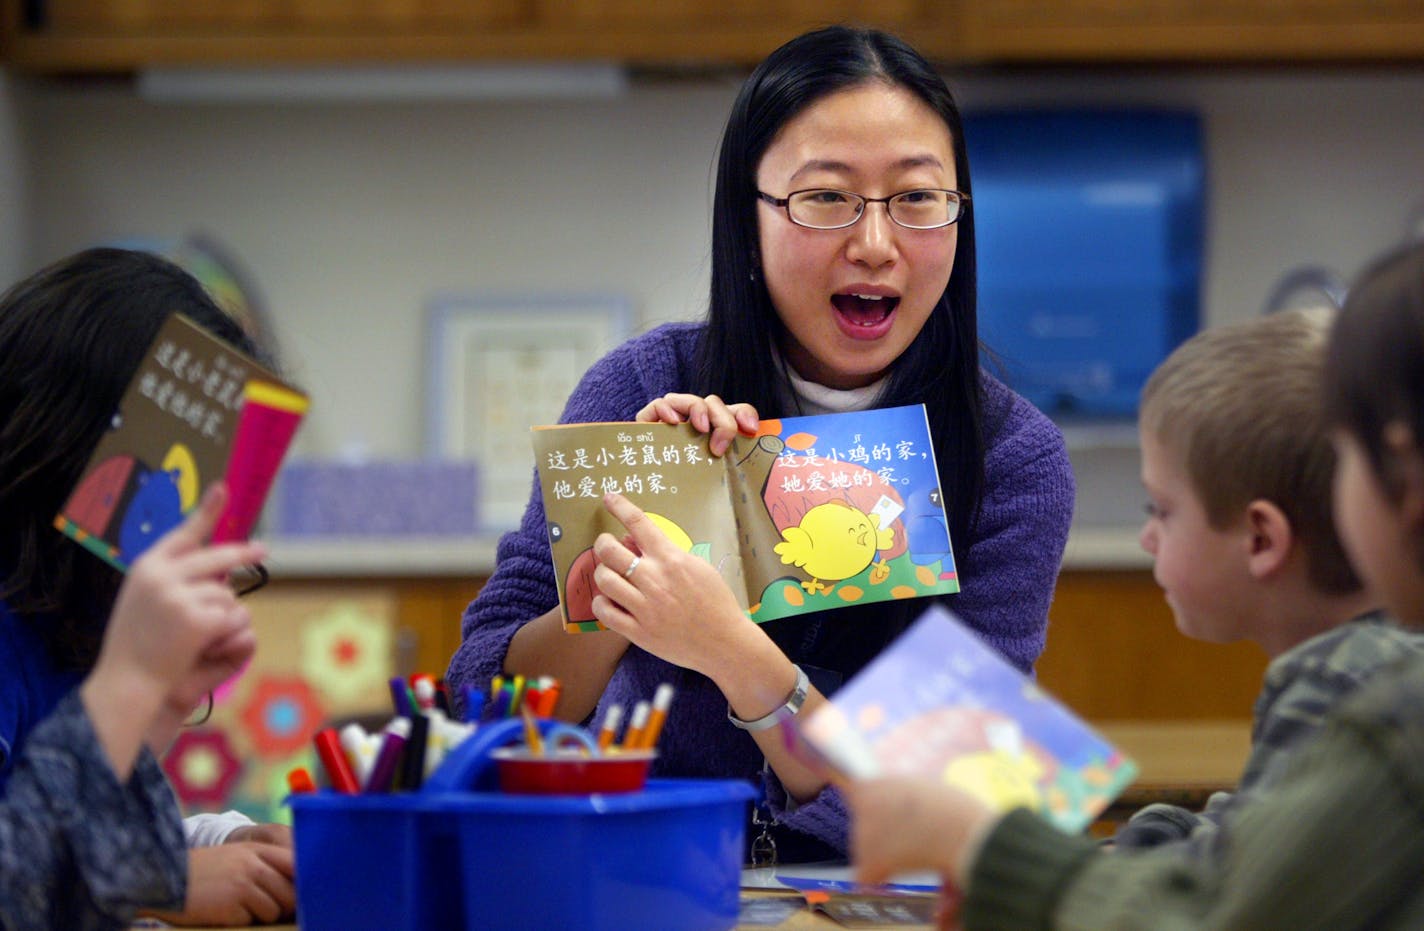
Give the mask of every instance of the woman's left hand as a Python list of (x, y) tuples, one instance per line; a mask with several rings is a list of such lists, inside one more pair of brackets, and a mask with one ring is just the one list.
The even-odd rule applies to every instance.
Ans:
[(607, 532), (598, 536), (593, 547), (598, 562), (593, 578), (599, 593), (592, 599), (593, 614), (603, 625), (623, 635), (634, 644), (672, 664), (689, 668), (715, 679), (729, 671), (761, 632), (745, 613), (717, 569), (703, 559), (682, 550), (648, 519), (642, 510), (620, 494), (605, 494), (604, 505), (628, 530), (627, 545)]
[(716, 395), (701, 396), (683, 393), (668, 393), (650, 402), (637, 412), (634, 419), (638, 422), (676, 424), (686, 422), (702, 433), (709, 434), (709, 450), (714, 457), (723, 455), (738, 435), (755, 436), (760, 422), (756, 409), (748, 403), (728, 404)]

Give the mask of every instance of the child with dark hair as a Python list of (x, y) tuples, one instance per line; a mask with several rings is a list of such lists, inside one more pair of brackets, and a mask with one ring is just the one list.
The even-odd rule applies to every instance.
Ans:
[[(53, 522), (114, 415), (125, 389), (164, 321), (179, 312), (241, 351), (256, 355), (256, 349), (237, 324), (216, 306), (199, 282), (172, 263), (150, 254), (118, 249), (91, 249), (59, 261), (17, 284), (0, 298), (0, 794), (4, 792), (28, 741), (54, 710), (95, 668), (124, 576), (55, 530)], [(259, 825), (232, 813), (196, 816), (184, 826), (194, 847), (189, 856), (188, 898), (168, 920), (192, 924), (246, 924), (255, 917), (271, 921), (291, 911), (294, 899), (290, 831), (281, 825)], [(146, 745), (157, 753), (163, 751), (206, 693), (200, 691), (167, 700), (149, 723)]]

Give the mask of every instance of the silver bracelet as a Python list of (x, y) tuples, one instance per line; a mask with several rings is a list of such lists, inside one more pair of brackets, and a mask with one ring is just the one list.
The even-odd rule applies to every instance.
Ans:
[(788, 721), (798, 713), (808, 695), (809, 683), (807, 675), (799, 666), (794, 666), (797, 675), (794, 687), (784, 703), (763, 717), (750, 721), (741, 720), (733, 712), (729, 703), (727, 715), (729, 722), (738, 728), (751, 732), (755, 732), (768, 729)]

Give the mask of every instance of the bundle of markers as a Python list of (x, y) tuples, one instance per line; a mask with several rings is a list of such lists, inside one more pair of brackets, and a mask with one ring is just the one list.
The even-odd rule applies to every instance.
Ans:
[(623, 706), (617, 703), (609, 704), (598, 731), (596, 744), (600, 753), (615, 752), (619, 750), (650, 750), (655, 748), (667, 716), (674, 693), (673, 687), (668, 683), (658, 685), (651, 703), (644, 699), (635, 704), (631, 717), (619, 741), (618, 733), (624, 714)]
[[(341, 793), (376, 793), (418, 789), (449, 752), (474, 732), (484, 697), (472, 702), (468, 689), (465, 721), (453, 720), (444, 683), (422, 673), (405, 678), (395, 677), (389, 681), (396, 714), (381, 732), (369, 733), (357, 723), (348, 723), (339, 730), (328, 726), (314, 736), (315, 749), (332, 788)], [(309, 791), (314, 787), (309, 773), (299, 767), (288, 774), (289, 785), (293, 792)]]
[[(315, 749), (332, 789), (349, 794), (416, 790), (441, 763), (446, 754), (475, 732), (480, 717), (524, 717), (526, 741), (531, 751), (542, 755), (546, 749), (536, 719), (552, 717), (559, 695), (560, 683), (551, 677), (496, 676), (491, 683), (488, 709), (483, 693), (468, 685), (464, 691), (464, 721), (453, 720), (445, 684), (424, 673), (389, 680), (396, 715), (379, 733), (369, 733), (357, 723), (320, 730), (314, 737)], [(620, 704), (609, 705), (595, 739), (589, 734), (582, 743), (598, 755), (654, 750), (674, 695), (673, 687), (665, 682), (658, 687), (651, 701), (638, 701), (619, 739), (624, 710)], [(298, 767), (287, 775), (292, 792), (312, 791), (315, 787), (309, 771)], [(588, 733), (569, 725), (557, 725), (559, 731)]]

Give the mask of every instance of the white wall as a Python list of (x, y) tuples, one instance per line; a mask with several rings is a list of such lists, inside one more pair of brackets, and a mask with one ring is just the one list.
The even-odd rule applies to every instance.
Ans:
[[(326, 456), (358, 444), (374, 455), (415, 456), (422, 445), (422, 305), (432, 291), (455, 288), (502, 292), (621, 292), (631, 297), (644, 325), (699, 314), (705, 298), (714, 148), (735, 87), (712, 80), (635, 87), (623, 98), (605, 102), (154, 105), (117, 90), (26, 89), (17, 115), (32, 193), (24, 214), (30, 265), (101, 239), (131, 235), (171, 236), (202, 227), (223, 238), (254, 272), (278, 320), (288, 365), (318, 399), (299, 451)], [(1302, 261), (1324, 262), (1345, 276), (1402, 236), (1409, 213), (1424, 197), (1424, 71), (1384, 72), (1155, 72), (1107, 77), (1065, 73), (955, 75), (950, 81), (967, 107), (1020, 103), (1188, 105), (1205, 115), (1211, 188), (1205, 313), (1211, 323), (1254, 314), (1279, 272)], [(0, 180), (5, 170), (5, 121), (0, 118)]]
[(628, 294), (646, 322), (695, 315), (705, 299), (709, 175), (713, 149), (732, 90), (715, 87), (649, 92), (610, 102), (317, 105), (154, 105), (112, 92), (45, 92), (26, 102), (24, 126), (37, 154), (34, 206), (29, 221), (38, 261), (114, 235), (175, 235), (197, 227), (209, 230), (231, 245), (258, 280), (277, 320), (287, 365), (317, 398), (313, 418), (300, 435), (304, 451), (324, 455), (358, 444), (374, 455), (415, 456), (422, 444), (423, 302), (432, 291), (456, 288), (518, 294), (572, 291)]

